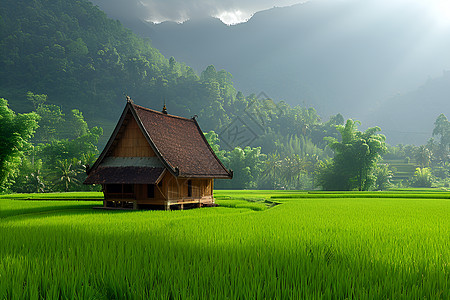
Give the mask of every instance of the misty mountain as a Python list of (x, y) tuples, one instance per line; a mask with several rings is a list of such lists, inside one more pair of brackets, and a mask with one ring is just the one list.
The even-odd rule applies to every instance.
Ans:
[(368, 126), (380, 126), (387, 137), (389, 143), (400, 141), (405, 144), (424, 143), (430, 138), (434, 127), (434, 122), (439, 115), (443, 113), (449, 116), (450, 90), (450, 71), (445, 71), (442, 75), (436, 78), (431, 78), (418, 88), (412, 91), (402, 94), (396, 95), (378, 104), (378, 106), (371, 109), (366, 119)]
[(104, 127), (106, 139), (113, 128), (126, 102), (124, 92), (133, 98), (137, 104), (160, 110), (165, 102), (170, 114), (188, 117), (196, 116), (204, 131), (216, 130), (223, 147), (231, 150), (236, 147), (261, 146), (266, 152), (289, 153), (285, 155), (314, 155), (326, 157), (324, 137), (338, 135), (334, 125), (344, 123), (343, 115), (336, 115), (327, 122), (323, 122), (314, 108), (292, 107), (281, 101), (275, 102), (271, 99), (259, 98), (254, 94), (246, 97), (234, 88), (231, 74), (223, 70), (217, 70), (211, 65), (198, 75), (190, 67), (171, 58), (167, 59), (146, 39), (140, 38), (124, 27), (117, 21), (107, 18), (106, 14), (86, 0), (3, 0), (0, 4), (0, 97), (8, 100), (13, 110), (19, 113), (41, 108), (36, 100), (30, 99), (27, 92), (48, 95), (46, 115), (45, 122), (58, 125), (58, 115), (66, 113), (73, 109), (80, 110), (91, 126)]
[[(408, 132), (408, 115), (403, 114), (402, 105), (392, 106), (387, 105), (396, 99), (395, 95), (414, 91), (430, 77), (436, 77), (450, 67), (450, 51), (449, 28), (439, 27), (433, 15), (423, 9), (427, 5), (416, 2), (400, 5), (395, 1), (361, 1), (350, 0), (336, 1), (309, 1), (289, 7), (269, 9), (255, 14), (248, 22), (228, 27), (217, 19), (211, 18), (187, 21), (181, 24), (170, 22), (152, 24), (137, 20), (125, 22), (134, 32), (151, 38), (153, 44), (167, 57), (172, 56), (199, 70), (212, 63), (219, 69), (225, 69), (232, 74), (235, 87), (247, 94), (263, 92), (273, 98), (293, 104), (313, 105), (323, 116), (339, 112), (357, 119), (379, 125), (371, 114), (383, 107), (396, 116), (396, 122), (383, 122), (387, 126), (393, 123), (397, 124), (395, 128), (382, 128), (388, 131)], [(420, 116), (420, 126), (429, 128), (437, 115), (429, 109), (420, 109), (419, 103), (410, 104), (410, 110), (417, 109)], [(405, 139), (400, 135), (391, 142), (398, 143), (414, 142), (419, 143), (424, 142), (422, 135), (418, 134)], [(442, 113), (448, 112), (449, 105), (438, 102), (427, 102), (426, 107), (434, 107)], [(435, 101), (434, 97), (424, 97), (430, 101)], [(417, 119), (412, 122), (417, 125)]]

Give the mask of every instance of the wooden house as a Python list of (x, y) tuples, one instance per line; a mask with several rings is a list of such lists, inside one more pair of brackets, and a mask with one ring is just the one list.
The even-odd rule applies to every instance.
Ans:
[(200, 206), (214, 203), (213, 192), (215, 178), (231, 179), (233, 175), (232, 171), (226, 169), (214, 153), (202, 132), (195, 118), (189, 119), (168, 114), (165, 108), (160, 112), (136, 105), (127, 96), (127, 103), (113, 133), (101, 154), (93, 166), (87, 170), (88, 176), (84, 184), (101, 184), (104, 195), (103, 207), (127, 207), (138, 208), (159, 206), (165, 209), (177, 208), (182, 209), (188, 206)]

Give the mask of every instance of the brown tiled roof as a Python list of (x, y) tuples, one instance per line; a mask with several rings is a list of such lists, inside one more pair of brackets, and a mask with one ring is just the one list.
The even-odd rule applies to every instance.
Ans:
[[(100, 156), (94, 164), (88, 171), (88, 177), (84, 184), (104, 184), (125, 183), (150, 184), (157, 180), (165, 168), (175, 176), (203, 178), (232, 178), (233, 173), (227, 170), (213, 152), (195, 119), (189, 119), (166, 114), (136, 105), (129, 100), (112, 135)], [(143, 133), (161, 163), (161, 167), (157, 166), (154, 161), (139, 159), (144, 161), (138, 164), (130, 158), (116, 158), (112, 161), (108, 161), (111, 150), (120, 135), (120, 131), (125, 121), (130, 117), (135, 118)]]
[(178, 169), (178, 176), (187, 177), (202, 177), (225, 178), (231, 178), (231, 174), (226, 169), (215, 155), (205, 138), (195, 119), (189, 119), (165, 114), (133, 104), (130, 104), (134, 110), (147, 134), (156, 149), (165, 161), (173, 170)]
[(88, 174), (88, 178), (83, 182), (86, 184), (156, 184), (161, 175), (164, 171), (164, 168), (140, 167), (99, 167)]

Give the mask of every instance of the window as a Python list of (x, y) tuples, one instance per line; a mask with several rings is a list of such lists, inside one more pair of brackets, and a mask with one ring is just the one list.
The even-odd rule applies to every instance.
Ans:
[(192, 197), (192, 181), (190, 180), (188, 180), (188, 197)]
[(154, 198), (155, 194), (155, 185), (151, 184), (148, 184), (147, 187), (147, 198)]

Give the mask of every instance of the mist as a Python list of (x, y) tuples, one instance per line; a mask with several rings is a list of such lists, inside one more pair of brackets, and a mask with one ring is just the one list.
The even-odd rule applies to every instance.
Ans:
[(254, 0), (248, 1), (226, 0), (216, 0), (212, 1), (206, 0), (192, 0), (188, 1), (180, 0), (169, 0), (165, 1), (149, 0), (92, 0), (93, 3), (97, 5), (111, 17), (129, 21), (137, 19), (155, 23), (160, 23), (166, 21), (171, 21), (180, 23), (190, 19), (196, 19), (210, 17), (216, 17), (226, 24), (230, 25), (247, 21), (256, 12), (274, 7), (286, 6), (298, 3), (305, 2), (305, 0)]
[[(167, 57), (173, 56), (177, 61), (184, 62), (199, 73), (209, 65), (231, 72), (236, 89), (248, 94), (264, 92), (277, 101), (283, 100), (290, 104), (314, 107), (324, 118), (339, 112), (346, 116), (362, 121), (363, 126), (380, 126), (392, 138), (391, 143), (424, 143), (429, 136), (434, 119), (441, 113), (446, 113), (450, 109), (444, 100), (449, 93), (443, 89), (437, 91), (429, 90), (425, 96), (420, 91), (429, 80), (439, 79), (450, 66), (450, 42), (447, 38), (450, 34), (450, 8), (448, 1), (440, 0), (423, 1), (354, 0), (258, 1), (216, 1), (170, 1), (162, 3), (147, 0), (139, 2), (95, 0), (97, 4), (111, 16), (116, 17), (135, 32), (151, 39), (153, 45)], [(213, 17), (230, 12), (229, 18), (235, 23), (239, 14), (241, 23), (229, 27)], [(169, 22), (158, 23), (167, 20), (184, 23), (180, 24)], [(292, 5), (276, 9), (272, 6)], [(425, 109), (420, 109), (426, 101)]]

